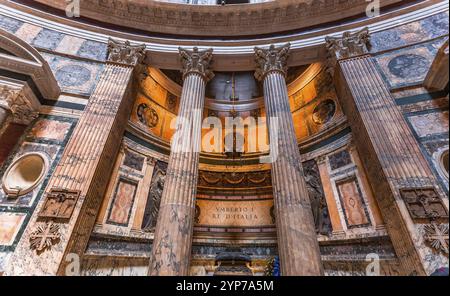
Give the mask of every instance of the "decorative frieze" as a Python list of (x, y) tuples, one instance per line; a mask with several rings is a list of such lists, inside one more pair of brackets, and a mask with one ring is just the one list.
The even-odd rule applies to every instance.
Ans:
[(248, 172), (222, 172), (200, 171), (199, 176), (199, 180), (198, 187), (215, 188), (219, 188), (256, 187), (260, 188), (265, 187), (271, 187), (271, 176), (270, 171)]
[[(303, 0), (270, 1), (266, 3), (247, 5), (196, 5), (192, 7), (180, 9), (179, 5), (157, 1), (144, 1), (130, 0), (126, 1), (114, 0), (85, 0), (80, 2), (80, 9), (85, 17), (132, 28), (167, 34), (179, 35), (212, 36), (231, 36), (254, 35), (289, 31), (314, 26), (326, 22), (335, 21), (365, 13), (367, 8), (367, 0), (352, 0), (348, 1), (330, 0), (315, 1)], [(47, 5), (64, 10), (68, 4), (62, 0), (39, 0)], [(390, 0), (385, 2), (381, 1), (381, 7), (401, 2), (401, 0)]]
[(257, 67), (255, 72), (255, 76), (259, 81), (263, 80), (266, 75), (272, 72), (278, 72), (285, 76), (287, 75), (287, 59), (289, 58), (290, 44), (288, 43), (284, 45), (277, 47), (273, 44), (267, 49), (255, 47), (255, 60)]

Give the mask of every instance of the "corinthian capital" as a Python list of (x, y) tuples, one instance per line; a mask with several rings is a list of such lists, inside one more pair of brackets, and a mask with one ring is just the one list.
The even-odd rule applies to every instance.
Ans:
[(121, 42), (114, 40), (111, 37), (108, 42), (108, 61), (123, 64), (130, 66), (134, 66), (138, 65), (142, 63), (145, 57), (145, 48), (146, 48), (145, 44), (139, 45), (131, 45), (129, 41)]
[(211, 48), (204, 50), (200, 50), (195, 46), (192, 51), (180, 47), (179, 52), (181, 60), (183, 67), (182, 74), (183, 72), (183, 80), (189, 73), (195, 73), (200, 74), (207, 82), (214, 77), (211, 67), (212, 55), (213, 49)]
[(371, 48), (370, 39), (369, 29), (366, 27), (359, 31), (353, 33), (349, 31), (343, 33), (342, 37), (325, 37), (326, 47), (328, 51), (328, 60), (329, 66), (334, 67), (337, 61), (362, 55), (369, 53)]
[(27, 125), (31, 123), (35, 119), (39, 116), (39, 112), (37, 108), (28, 100), (21, 90), (16, 90), (11, 88), (7, 86), (0, 86), (0, 99), (5, 101), (12, 114), (13, 122), (20, 124)]
[(290, 47), (290, 42), (280, 47), (275, 47), (275, 45), (271, 45), (268, 49), (258, 48), (260, 47), (255, 47), (255, 59), (257, 66), (255, 73), (255, 77), (259, 80), (263, 80), (266, 75), (271, 72), (280, 72), (284, 75), (288, 74), (287, 73), (287, 60), (289, 56)]

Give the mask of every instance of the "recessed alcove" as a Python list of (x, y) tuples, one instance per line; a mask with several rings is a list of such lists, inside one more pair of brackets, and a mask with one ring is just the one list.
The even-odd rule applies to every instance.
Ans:
[(8, 196), (8, 197), (13, 198), (26, 194), (33, 190), (42, 180), (48, 168), (48, 161), (46, 157), (39, 153), (27, 153), (14, 161), (7, 169), (3, 177), (2, 183), (3, 189)]

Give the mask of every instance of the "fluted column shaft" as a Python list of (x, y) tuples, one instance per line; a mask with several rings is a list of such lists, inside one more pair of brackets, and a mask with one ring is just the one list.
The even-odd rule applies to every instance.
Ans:
[[(118, 153), (124, 130), (133, 102), (131, 94), (134, 67), (143, 59), (145, 46), (132, 46), (128, 43), (123, 44), (110, 41), (110, 56), (98, 83), (83, 113), (78, 122), (57, 166), (48, 182), (44, 195), (41, 199), (24, 233), (6, 270), (6, 274), (13, 275), (66, 275), (66, 266), (73, 261), (65, 256), (69, 254), (76, 254), (81, 258), (85, 250), (113, 168), (114, 160)], [(69, 219), (49, 218), (41, 218), (40, 213), (51, 191), (56, 189), (71, 192), (79, 192), (78, 198), (75, 202), (72, 213)], [(31, 245), (30, 238), (38, 227), (47, 227), (51, 222), (58, 227), (59, 238), (49, 248), (35, 251)]]
[[(282, 275), (320, 275), (322, 271), (320, 253), (307, 189), (303, 174), (300, 156), (289, 103), (287, 89), (284, 75), (278, 72), (271, 72), (264, 78), (264, 94), (266, 113), (268, 118), (270, 139), (270, 151), (278, 150), (278, 154), (272, 165), (272, 178), (278, 241), (278, 247), (281, 263)], [(276, 119), (278, 127), (274, 131), (271, 121)], [(277, 136), (271, 136), (277, 132)]]
[[(336, 88), (343, 108), (352, 129), (352, 134), (371, 183), (376, 193), (376, 198), (397, 255), (402, 268), (402, 273), (406, 275), (429, 275), (437, 268), (429, 262), (437, 259), (429, 259), (436, 254), (436, 250), (431, 250), (419, 230), (424, 225), (440, 217), (430, 219), (414, 220), (414, 212), (409, 213), (406, 202), (415, 198), (419, 200), (424, 199), (424, 207), (427, 207), (427, 201), (433, 202), (434, 210), (438, 209), (436, 200), (443, 199), (448, 212), (448, 199), (444, 198), (437, 181), (401, 111), (396, 104), (387, 85), (378, 69), (375, 61), (369, 53), (370, 46), (368, 28), (356, 33), (345, 33), (343, 38), (327, 38), (327, 43), (335, 68), (334, 74)], [(408, 190), (413, 193), (406, 198), (402, 195), (403, 190)], [(420, 196), (424, 190), (430, 194), (434, 191), (433, 197), (425, 195)], [(448, 217), (443, 216), (444, 220), (448, 221)]]
[(180, 100), (180, 107), (177, 120), (177, 128), (172, 142), (170, 155), (154, 238), (150, 263), (149, 275), (162, 276), (175, 276), (188, 275), (190, 266), (197, 186), (201, 131), (201, 122), (204, 105), (206, 82), (208, 78), (205, 76), (204, 69), (197, 68), (195, 62), (202, 63), (202, 58), (207, 67), (212, 56), (204, 57), (195, 47), (193, 52), (179, 49), (182, 57), (189, 60), (189, 65), (185, 65), (184, 83)]
[(269, 50), (256, 49), (257, 61), (260, 65), (256, 73), (257, 78), (263, 79), (265, 107), (270, 138), (270, 150), (274, 157), (272, 161), (272, 180), (278, 241), (278, 249), (280, 258), (282, 275), (290, 276), (297, 275), (321, 275), (323, 271), (313, 217), (303, 172), (299, 150), (289, 103), (288, 93), (285, 78), (285, 63), (289, 46), (278, 48), (272, 46)]

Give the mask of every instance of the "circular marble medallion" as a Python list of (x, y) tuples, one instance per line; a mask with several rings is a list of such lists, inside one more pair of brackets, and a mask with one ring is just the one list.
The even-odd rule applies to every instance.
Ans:
[(157, 113), (154, 109), (150, 107), (146, 104), (142, 103), (138, 105), (137, 111), (137, 115), (140, 122), (150, 128), (154, 128), (158, 123), (159, 119), (159, 117)]
[(335, 102), (331, 99), (326, 99), (318, 104), (315, 108), (312, 115), (312, 119), (314, 123), (318, 125), (322, 125), (326, 123), (332, 119), (335, 114), (336, 110), (336, 106)]
[(419, 55), (411, 54), (404, 54), (406, 55), (401, 55), (394, 58), (389, 62), (388, 67), (390, 72), (394, 75), (400, 78), (410, 78), (419, 77), (427, 73), (429, 65), (428, 60), (424, 57)]
[(65, 65), (57, 70), (55, 74), (59, 84), (64, 87), (74, 87), (82, 85), (89, 81), (91, 78), (91, 72), (88, 68), (78, 65)]

